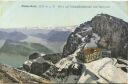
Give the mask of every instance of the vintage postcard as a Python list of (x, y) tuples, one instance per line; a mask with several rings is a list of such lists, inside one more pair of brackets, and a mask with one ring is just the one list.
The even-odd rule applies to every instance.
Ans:
[(128, 83), (128, 1), (31, 1), (0, 1), (0, 84), (21, 83), (21, 84), (42, 83), (40, 84), (49, 83), (71, 83), (75, 84), (80, 83)]

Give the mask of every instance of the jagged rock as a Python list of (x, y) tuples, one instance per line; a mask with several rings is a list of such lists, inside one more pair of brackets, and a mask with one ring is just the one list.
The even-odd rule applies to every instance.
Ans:
[(50, 68), (51, 65), (47, 63), (43, 62), (45, 63), (41, 63), (36, 62), (32, 63), (30, 73), (32, 73), (40, 76), (46, 71)]
[(33, 74), (31, 74), (27, 72), (14, 68), (8, 65), (0, 64), (0, 83), (3, 83), (1, 84), (6, 83), (48, 83), (52, 82), (46, 79)]
[(30, 67), (28, 65), (24, 64), (22, 65), (24, 66), (19, 68), (22, 70), (24, 70), (28, 72), (30, 71)]
[(62, 53), (57, 53), (53, 54), (45, 54), (47, 55), (43, 56), (44, 60), (46, 60), (53, 63), (54, 64), (58, 62), (58, 61), (62, 59)]
[(56, 63), (62, 58), (62, 54), (60, 53), (53, 54), (49, 54), (43, 55), (45, 54), (42, 55), (38, 53), (33, 53), (35, 54), (30, 55), (28, 60), (23, 64), (23, 68), (24, 70), (33, 74), (39, 75), (40, 76), (46, 71), (51, 67), (49, 66), (52, 66)]
[(128, 23), (124, 21), (121, 19), (105, 14), (100, 14), (96, 16), (90, 21), (86, 22), (82, 24), (78, 27), (76, 28), (74, 32), (70, 34), (67, 40), (67, 42), (63, 49), (63, 57), (65, 57), (73, 53), (77, 49), (80, 44), (84, 42), (85, 43), (89, 43), (92, 37), (93, 37), (93, 33), (98, 34), (96, 35), (100, 36), (100, 40), (97, 42), (97, 46), (100, 48), (110, 49), (112, 52), (112, 57), (116, 57), (116, 59), (119, 55), (120, 58), (127, 59), (128, 55), (127, 53), (128, 47)]
[(59, 68), (55, 67), (57, 66), (52, 66), (48, 71), (43, 74), (51, 79), (49, 80), (52, 80), (56, 82), (57, 83), (77, 83), (78, 80), (82, 73), (83, 67), (81, 64), (77, 64), (77, 66), (76, 66), (73, 64), (72, 64), (67, 68), (63, 68), (60, 72)]
[(38, 53), (33, 53), (33, 54), (29, 56), (29, 60), (35, 59), (39, 57), (41, 55)]

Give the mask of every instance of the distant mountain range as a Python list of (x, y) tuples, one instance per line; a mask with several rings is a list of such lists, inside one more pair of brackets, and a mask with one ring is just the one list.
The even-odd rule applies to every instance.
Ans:
[(20, 32), (14, 31), (9, 33), (5, 31), (0, 31), (0, 40), (4, 40), (9, 39), (16, 41), (19, 41), (27, 38), (27, 35), (24, 34)]
[[(22, 42), (33, 43), (38, 43), (48, 47), (49, 48), (53, 51), (56, 52), (62, 52), (62, 46), (63, 48), (65, 41), (66, 43), (66, 40), (71, 32), (71, 30), (67, 29), (62, 28), (64, 29), (60, 30), (62, 29), (1, 29), (0, 32), (0, 41), (2, 40), (6, 40), (4, 41), (9, 40)], [(60, 46), (57, 46), (58, 45)]]
[(31, 36), (35, 36), (40, 38), (45, 39), (48, 41), (56, 42), (60, 41), (58, 42), (62, 41), (60, 42), (67, 41), (65, 40), (69, 37), (68, 36), (71, 32), (72, 31), (64, 30), (66, 31), (56, 30), (52, 30), (50, 31), (46, 34), (41, 33), (37, 33), (37, 34)]

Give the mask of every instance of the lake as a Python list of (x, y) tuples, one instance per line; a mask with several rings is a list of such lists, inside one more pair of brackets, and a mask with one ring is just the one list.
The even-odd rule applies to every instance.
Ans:
[(28, 57), (17, 55), (10, 55), (4, 54), (0, 54), (0, 63), (5, 64), (6, 64), (10, 65), (14, 67), (18, 67), (22, 66), (22, 64), (26, 61), (24, 60), (28, 60), (26, 58)]

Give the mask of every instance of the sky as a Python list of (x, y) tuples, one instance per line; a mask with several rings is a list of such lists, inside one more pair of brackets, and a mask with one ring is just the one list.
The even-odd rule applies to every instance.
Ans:
[(54, 2), (56, 1), (50, 2), (43, 2), (28, 1), (30, 2), (24, 1), (17, 2), (15, 1), (7, 1), (9, 2), (0, 1), (0, 28), (21, 28), (25, 27), (29, 28), (36, 27), (42, 28), (47, 27), (56, 27), (67, 26), (71, 26), (78, 25), (89, 20), (95, 16), (95, 15), (103, 13), (109, 14), (116, 17), (120, 18), (127, 22), (128, 22), (128, 2), (119, 2), (121, 1), (115, 2), (102, 2), (92, 2), (87, 1), (85, 2), (64, 2), (66, 1), (60, 2)]

